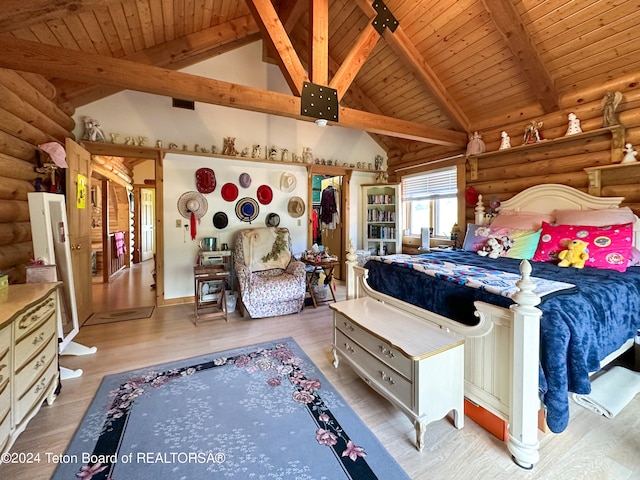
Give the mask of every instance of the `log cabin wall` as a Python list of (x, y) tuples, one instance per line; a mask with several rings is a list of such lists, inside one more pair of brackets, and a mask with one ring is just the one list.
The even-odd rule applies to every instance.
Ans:
[(74, 138), (72, 132), (75, 124), (71, 116), (73, 108), (64, 104), (65, 111), (55, 103), (55, 88), (41, 75), (4, 69), (0, 69), (0, 270), (8, 275), (11, 284), (25, 282), (25, 267), (33, 256), (27, 194), (34, 191), (36, 179), (41, 176), (33, 169), (37, 166), (37, 145), (52, 141), (64, 143), (66, 137)]
[[(623, 155), (622, 150), (625, 143), (631, 143), (637, 150), (640, 145), (640, 82), (636, 75), (606, 83), (599, 88), (567, 95), (561, 101), (561, 110), (552, 114), (512, 121), (508, 118), (492, 119), (481, 125), (472, 125), (472, 131), (480, 131), (487, 148), (486, 153), (466, 160), (465, 188), (472, 186), (485, 198), (485, 207), (493, 196), (502, 201), (531, 186), (543, 183), (557, 183), (569, 185), (585, 192), (602, 196), (621, 196), (625, 198), (622, 204), (630, 207), (636, 214), (640, 216), (640, 164), (627, 168), (603, 169), (600, 188), (590, 188), (589, 176), (585, 168), (598, 167), (619, 163)], [(389, 157), (390, 177), (399, 181), (402, 175), (430, 170), (462, 159), (440, 162), (436, 160), (466, 153), (459, 150), (445, 149), (441, 147), (428, 147), (401, 156)], [(525, 128), (532, 120), (543, 121), (541, 132), (546, 140), (564, 139), (567, 130), (569, 113), (575, 113), (580, 120), (583, 133), (572, 140), (553, 141), (531, 147), (522, 147)], [(622, 135), (618, 136), (617, 129), (602, 129), (603, 116), (602, 99), (607, 91), (620, 91), (624, 97), (617, 110)], [(511, 138), (512, 150), (498, 152), (503, 129)], [(474, 222), (473, 205), (465, 208), (465, 223)], [(459, 200), (464, 203), (464, 196), (461, 192)], [(518, 116), (518, 112), (513, 112), (512, 118)]]

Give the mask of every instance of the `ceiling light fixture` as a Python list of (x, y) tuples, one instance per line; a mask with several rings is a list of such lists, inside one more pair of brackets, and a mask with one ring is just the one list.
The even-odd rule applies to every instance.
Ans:
[(315, 122), (316, 125), (320, 127), (326, 127), (328, 123), (329, 122), (325, 119), (316, 119)]

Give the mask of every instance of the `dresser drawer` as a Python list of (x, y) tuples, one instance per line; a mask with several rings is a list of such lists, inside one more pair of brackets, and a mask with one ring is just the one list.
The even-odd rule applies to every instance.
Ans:
[(9, 325), (0, 330), (0, 358), (3, 353), (9, 349), (11, 345), (11, 326)]
[[(0, 452), (3, 451), (9, 436), (11, 429), (11, 414), (8, 408), (5, 412), (0, 413)], [(2, 397), (0, 394), (0, 398)]]
[(19, 342), (34, 330), (38, 329), (42, 322), (54, 314), (56, 310), (56, 293), (53, 292), (39, 303), (29, 309), (14, 322), (15, 341)]
[(31, 329), (30, 333), (15, 345), (15, 351), (14, 355), (15, 363), (15, 369), (17, 370), (21, 368), (25, 362), (31, 358), (34, 352), (41, 348), (45, 344), (49, 341), (52, 336), (55, 336), (55, 323), (52, 319), (36, 326), (37, 328)]
[(357, 365), (360, 369), (365, 371), (369, 380), (374, 382), (382, 387), (398, 401), (410, 409), (414, 409), (413, 392), (412, 383), (387, 365), (383, 363), (364, 349), (351, 338), (336, 330), (335, 335), (336, 342), (335, 347), (353, 364)]
[(380, 360), (399, 372), (409, 380), (412, 380), (413, 364), (412, 360), (403, 355), (401, 352), (394, 348), (386, 342), (371, 334), (349, 319), (341, 315), (336, 315), (336, 328), (368, 350), (372, 354)]
[(10, 409), (11, 394), (11, 390), (9, 386), (8, 378), (5, 376), (4, 380), (0, 384), (0, 419), (6, 416), (7, 413)]
[(54, 359), (57, 354), (57, 338), (51, 335), (45, 348), (40, 351), (26, 363), (23, 367), (16, 371), (14, 379), (14, 387), (18, 397), (20, 397), (29, 386), (35, 378), (39, 376)]
[(15, 412), (14, 419), (16, 424), (19, 424), (28, 413), (33, 409), (38, 408), (46, 395), (51, 389), (51, 383), (53, 379), (57, 374), (57, 362), (54, 361), (49, 364), (44, 373), (41, 374), (21, 398), (18, 398), (15, 407)]

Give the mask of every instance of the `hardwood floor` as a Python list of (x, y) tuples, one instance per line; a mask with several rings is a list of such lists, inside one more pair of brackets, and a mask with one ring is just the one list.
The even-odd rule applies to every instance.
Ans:
[[(43, 407), (14, 445), (12, 452), (49, 452), (59, 454), (64, 452), (104, 375), (277, 338), (293, 337), (413, 479), (572, 479), (640, 479), (640, 395), (614, 419), (599, 417), (572, 403), (572, 419), (568, 429), (559, 435), (541, 433), (541, 460), (532, 471), (523, 471), (511, 461), (505, 444), (489, 434), (467, 417), (463, 430), (456, 430), (449, 419), (434, 422), (426, 428), (424, 451), (418, 452), (414, 446), (414, 428), (405, 416), (361, 381), (348, 366), (333, 369), (331, 349), (331, 310), (326, 306), (306, 308), (301, 314), (255, 320), (242, 318), (236, 313), (231, 314), (228, 322), (217, 320), (202, 323), (196, 328), (193, 323), (193, 304), (157, 307), (152, 318), (83, 327), (76, 339), (81, 344), (98, 347), (97, 353), (83, 357), (62, 356), (61, 363), (70, 368), (82, 368), (85, 372), (80, 378), (64, 380), (60, 394), (53, 405)], [(0, 479), (33, 480), (50, 478), (56, 465), (44, 463), (17, 465), (8, 464), (0, 465)], [(123, 299), (143, 298), (150, 282), (144, 281), (136, 288), (135, 283), (121, 286)], [(110, 301), (113, 309), (130, 307), (119, 297), (117, 301)], [(338, 299), (344, 299), (344, 288), (339, 286)], [(94, 298), (94, 303), (99, 306), (101, 298)], [(119, 288), (117, 281), (109, 288)]]

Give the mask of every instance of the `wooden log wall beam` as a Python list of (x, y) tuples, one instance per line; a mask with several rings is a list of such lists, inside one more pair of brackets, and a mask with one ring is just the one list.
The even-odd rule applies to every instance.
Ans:
[(27, 194), (35, 191), (33, 183), (25, 180), (21, 180), (4, 176), (0, 176), (0, 200), (20, 200), (27, 201), (28, 199)]
[(56, 91), (54, 86), (46, 79), (41, 75), (37, 73), (20, 71), (19, 75), (36, 90), (49, 100), (53, 100), (56, 96)]
[[(393, 33), (387, 28), (383, 35), (385, 40), (398, 56), (413, 73), (420, 82), (431, 94), (437, 105), (453, 124), (455, 128), (464, 131), (469, 131), (469, 120), (462, 109), (448, 93), (445, 87), (409, 38), (399, 25)], [(356, 0), (357, 4), (369, 19), (374, 19), (377, 14), (370, 0)]]
[(30, 182), (35, 180), (38, 176), (34, 169), (35, 165), (34, 164), (8, 155), (0, 152), (0, 170), (3, 176), (14, 179), (28, 181)]
[(28, 206), (27, 202), (19, 200), (6, 200), (1, 202), (0, 203), (0, 223), (14, 223), (27, 222), (30, 220)]
[[(260, 30), (252, 15), (246, 15), (213, 27), (190, 34), (159, 45), (126, 55), (120, 58), (134, 62), (178, 70), (224, 53), (240, 46), (251, 43), (260, 39)], [(121, 88), (109, 87), (102, 85), (89, 84), (67, 79), (55, 79), (54, 84), (58, 93), (58, 97), (67, 100), (77, 107), (121, 91)]]
[(328, 43), (329, 35), (328, 31), (329, 13), (328, 0), (309, 0), (309, 19), (310, 51), (309, 76), (312, 82), (319, 85), (328, 85), (328, 60), (329, 56)]
[[(244, 86), (113, 58), (73, 51), (38, 43), (3, 37), (4, 51), (0, 58), (0, 67), (38, 71), (49, 75), (67, 78), (76, 78), (89, 83), (99, 83), (139, 91), (253, 111), (278, 115), (305, 121), (313, 121), (308, 117), (300, 115), (300, 98), (284, 94)], [(416, 123), (348, 109), (340, 107), (340, 126), (431, 143), (460, 146), (466, 145), (467, 137), (465, 133), (434, 127), (429, 127)]]
[(27, 264), (33, 255), (33, 250), (32, 241), (27, 242), (0, 246), (0, 270), (4, 270), (23, 264), (21, 265)]
[(43, 132), (47, 132), (60, 142), (64, 143), (66, 137), (73, 138), (73, 134), (59, 125), (54, 121), (47, 117), (35, 108), (23, 100), (14, 93), (0, 83), (0, 103), (6, 111), (14, 115), (27, 123), (32, 125)]
[(5, 132), (0, 129), (0, 152), (3, 152), (8, 155), (18, 159), (36, 163), (36, 152), (37, 148), (33, 145)]
[(545, 112), (549, 113), (559, 109), (559, 93), (553, 79), (547, 70), (538, 52), (532, 43), (520, 16), (511, 0), (481, 0), (485, 8), (489, 12), (496, 27), (516, 60), (530, 87)]
[(32, 240), (31, 231), (31, 227), (29, 222), (20, 222), (16, 223), (0, 223), (0, 245), (7, 245), (19, 243), (28, 242)]
[(26, 122), (22, 119), (11, 113), (4, 108), (0, 108), (0, 129), (16, 137), (35, 145), (57, 140), (52, 136), (40, 130), (34, 126)]
[(75, 123), (71, 116), (63, 111), (54, 103), (24, 79), (23, 74), (26, 72), (19, 72), (12, 70), (4, 69), (0, 69), (0, 83), (27, 103), (52, 120), (62, 128), (69, 132), (74, 131)]
[(246, 0), (248, 6), (260, 28), (263, 34), (263, 40), (268, 41), (273, 48), (278, 54), (279, 66), (293, 94), (297, 96), (301, 96), (303, 82), (309, 81), (307, 74), (300, 60), (297, 55), (293, 46), (270, 0)]

